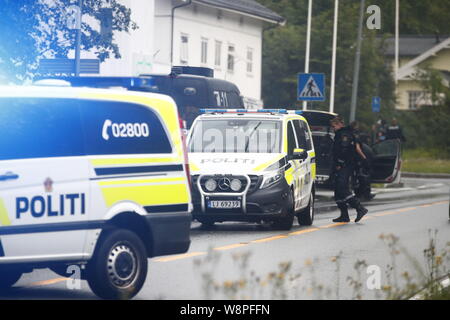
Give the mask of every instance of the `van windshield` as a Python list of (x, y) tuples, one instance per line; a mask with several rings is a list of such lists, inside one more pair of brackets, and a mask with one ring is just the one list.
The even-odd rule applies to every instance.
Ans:
[(224, 119), (216, 120), (212, 119), (210, 120), (201, 120), (196, 122), (192, 129), (192, 133), (189, 145), (189, 152), (231, 153), (281, 153), (281, 134), (282, 122), (278, 121), (258, 119)]

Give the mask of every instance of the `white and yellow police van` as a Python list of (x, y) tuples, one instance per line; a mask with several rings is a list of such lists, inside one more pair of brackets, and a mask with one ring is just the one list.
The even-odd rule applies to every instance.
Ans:
[(88, 282), (94, 293), (103, 298), (130, 298), (140, 290), (147, 277), (147, 257), (184, 253), (190, 246), (190, 228), (192, 207), (185, 151), (181, 136), (177, 107), (173, 100), (165, 95), (118, 90), (60, 87), (0, 87), (0, 247), (0, 287), (10, 287), (25, 273), (37, 268), (47, 267), (64, 276), (68, 265), (84, 265), (82, 275)]
[(188, 141), (190, 168), (192, 177), (193, 217), (205, 225), (210, 225), (216, 222), (231, 221), (271, 222), (276, 229), (291, 229), (295, 215), (301, 225), (311, 225), (314, 217), (315, 152), (308, 123), (300, 114), (282, 109), (271, 110), (267, 109), (256, 110), (204, 109), (203, 114), (195, 120), (189, 134)]

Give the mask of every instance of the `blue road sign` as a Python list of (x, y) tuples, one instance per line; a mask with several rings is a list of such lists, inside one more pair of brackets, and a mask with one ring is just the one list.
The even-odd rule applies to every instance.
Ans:
[(381, 98), (379, 97), (373, 97), (372, 100), (372, 111), (375, 112), (380, 112), (381, 104)]
[(298, 75), (298, 83), (297, 100), (308, 101), (325, 101), (325, 75), (320, 73), (302, 73)]

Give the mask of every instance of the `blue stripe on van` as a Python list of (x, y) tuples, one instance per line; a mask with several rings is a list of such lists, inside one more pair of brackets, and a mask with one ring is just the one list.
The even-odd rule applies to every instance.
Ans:
[(127, 174), (146, 173), (174, 171), (183, 171), (183, 165), (161, 165), (157, 166), (146, 166), (124, 167), (115, 167), (99, 168), (95, 168), (95, 173), (100, 176), (105, 175)]
[(106, 220), (97, 220), (99, 221), (76, 222), (58, 223), (40, 224), (17, 226), (2, 226), (0, 229), (0, 235), (26, 234), (31, 233), (57, 232), (62, 231), (88, 230), (91, 229), (102, 229), (106, 226), (107, 222)]

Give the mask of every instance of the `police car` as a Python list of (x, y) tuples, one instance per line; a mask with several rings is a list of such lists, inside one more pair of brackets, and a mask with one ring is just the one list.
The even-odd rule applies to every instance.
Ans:
[(194, 208), (193, 217), (205, 225), (210, 225), (216, 222), (230, 221), (271, 222), (276, 229), (289, 230), (292, 226), (295, 215), (301, 225), (311, 225), (314, 218), (314, 200), (315, 154), (310, 131), (306, 121), (301, 115), (281, 109), (274, 110), (264, 109), (254, 111), (223, 109), (205, 109), (203, 114), (194, 121), (188, 139), (189, 160), (192, 177), (192, 190)]
[(147, 277), (147, 257), (183, 253), (188, 250), (192, 207), (185, 150), (181, 136), (177, 108), (173, 100), (165, 95), (127, 91), (83, 88), (29, 86), (25, 87), (0, 87), (0, 151), (0, 288), (10, 287), (26, 272), (30, 272), (35, 268), (50, 268), (57, 273), (69, 277), (66, 271), (69, 265), (80, 266), (82, 278), (87, 280), (94, 293), (103, 298), (113, 299), (131, 298), (140, 290)]

